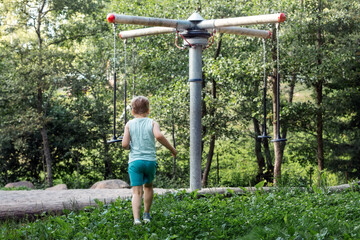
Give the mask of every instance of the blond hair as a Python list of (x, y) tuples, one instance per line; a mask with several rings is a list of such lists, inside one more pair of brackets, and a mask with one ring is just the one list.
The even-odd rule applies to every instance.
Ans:
[(144, 114), (148, 112), (150, 103), (148, 98), (143, 96), (136, 96), (138, 97), (134, 97), (131, 101), (131, 106), (135, 114)]

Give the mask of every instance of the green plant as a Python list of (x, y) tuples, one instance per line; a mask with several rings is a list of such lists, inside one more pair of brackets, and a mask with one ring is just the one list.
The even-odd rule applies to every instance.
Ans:
[(21, 190), (33, 190), (27, 187), (8, 187), (4, 188), (6, 187), (1, 187), (0, 190), (8, 191)]
[(181, 191), (164, 195), (155, 195), (152, 210), (153, 219), (149, 225), (134, 226), (132, 222), (132, 212), (130, 199), (119, 199), (115, 202), (107, 205), (98, 201), (97, 207), (88, 207), (80, 211), (70, 212), (61, 216), (44, 216), (35, 221), (23, 220), (19, 222), (7, 221), (0, 223), (0, 239), (7, 239), (162, 239), (360, 239), (360, 226), (358, 220), (360, 216), (360, 193), (356, 191), (347, 191), (340, 193), (331, 193), (292, 190), (287, 188), (266, 193), (257, 190), (255, 194), (249, 192), (241, 195), (233, 194), (220, 194), (200, 196), (198, 192), (188, 193)]

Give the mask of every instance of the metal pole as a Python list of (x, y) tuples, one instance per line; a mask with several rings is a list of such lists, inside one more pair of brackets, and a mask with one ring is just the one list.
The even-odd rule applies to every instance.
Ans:
[(234, 18), (230, 18), (207, 20), (203, 20), (202, 18), (197, 22), (192, 22), (192, 19), (184, 20), (179, 20), (149, 17), (133, 16), (110, 13), (107, 17), (108, 22), (112, 23), (123, 24), (130, 24), (147, 26), (168, 27), (172, 28), (176, 28), (176, 30), (185, 30), (194, 28), (195, 26), (199, 29), (212, 29), (222, 27), (227, 27), (243, 25), (248, 25), (285, 22), (286, 18), (285, 13), (272, 14), (253, 16), (246, 16)]
[(189, 48), (189, 71), (190, 93), (190, 190), (193, 191), (197, 189), (201, 189), (201, 123), (201, 99), (202, 77), (202, 45), (197, 45)]
[(283, 22), (287, 19), (284, 13), (280, 13), (278, 14), (259, 15), (255, 16), (248, 16), (233, 18), (216, 19), (212, 20), (205, 20), (200, 23), (196, 26), (202, 29), (225, 27), (244, 25), (264, 24), (269, 23), (276, 23)]
[[(176, 29), (175, 28), (163, 27), (153, 27), (149, 28), (146, 28), (133, 30), (123, 31), (119, 33), (119, 37), (123, 39), (139, 37), (147, 36), (151, 35), (155, 35), (171, 33), (175, 33)], [(225, 33), (241, 35), (253, 37), (268, 38), (270, 38), (271, 34), (271, 32), (269, 31), (253, 29), (237, 27), (223, 27), (219, 28), (216, 28), (216, 31), (220, 33)]]
[(160, 18), (146, 17), (136, 16), (122, 15), (113, 13), (109, 13), (107, 17), (108, 22), (112, 23), (123, 24), (130, 24), (148, 26), (154, 26), (165, 27), (176, 28), (177, 30), (181, 30), (190, 28), (194, 27), (194, 24), (189, 21), (185, 20), (180, 20), (168, 19)]
[[(201, 110), (201, 101), (202, 79), (202, 53), (203, 47), (207, 45), (210, 34), (205, 30), (194, 29), (192, 30), (188, 30), (183, 33), (183, 37), (187, 38), (186, 45), (189, 46), (189, 71), (190, 93), (190, 190), (194, 191), (201, 188), (201, 157), (202, 148), (201, 150), (202, 130), (201, 119), (202, 115)], [(190, 16), (189, 21), (195, 24), (204, 19), (197, 13), (195, 13)]]
[(163, 27), (152, 27), (150, 28), (139, 29), (133, 30), (123, 31), (119, 33), (119, 37), (123, 39), (131, 38), (140, 37), (151, 35), (165, 34), (168, 33), (175, 33), (176, 31), (176, 29), (175, 28)]

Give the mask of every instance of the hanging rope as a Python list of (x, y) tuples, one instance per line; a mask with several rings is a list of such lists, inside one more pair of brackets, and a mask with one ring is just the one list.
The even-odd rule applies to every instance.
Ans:
[[(276, 32), (277, 36), (276, 34), (277, 48), (277, 80), (278, 80), (277, 82), (279, 83), (280, 74), (280, 68), (279, 64), (280, 66), (279, 54), (280, 50), (279, 52), (279, 34), (280, 36), (279, 29), (279, 23), (277, 23), (276, 26)], [(278, 87), (279, 85), (278, 83)]]
[[(132, 97), (135, 97), (135, 55), (134, 46), (132, 49), (132, 66), (133, 74), (132, 72), (133, 77), (132, 82), (132, 89), (133, 87)], [(135, 47), (136, 45), (135, 41), (134, 39)]]
[(177, 47), (182, 50), (186, 49), (184, 48), (186, 47), (179, 47), (177, 43), (178, 37), (180, 35), (185, 42), (188, 43), (189, 46), (192, 47), (193, 47), (193, 45), (189, 43), (187, 39), (181, 34), (180, 33), (179, 35), (179, 31), (176, 31), (177, 34), (175, 39), (175, 43), (176, 47)]
[(179, 34), (179, 31), (176, 31), (177, 35), (176, 33), (175, 42), (176, 47), (182, 50), (186, 49), (184, 48), (186, 47), (179, 47), (177, 43), (178, 38)]
[(113, 136), (111, 140), (107, 141), (107, 143), (112, 143), (122, 141), (122, 137), (119, 137), (119, 140), (116, 136), (116, 88), (117, 90), (116, 83), (116, 28), (117, 26), (114, 22), (113, 26), (114, 32), (114, 61), (113, 65), (114, 65), (113, 71), (114, 71), (113, 79), (114, 83), (113, 88), (114, 86), (113, 95)]
[(124, 122), (125, 120), (124, 126), (126, 125), (127, 121), (127, 78), (126, 80), (127, 72), (127, 39), (125, 39), (124, 42), (124, 46), (125, 50), (124, 57), (125, 58), (124, 61), (124, 109), (125, 113)]
[(262, 39), (263, 45), (263, 73), (264, 87), (266, 90), (265, 86), (266, 88), (266, 43), (264, 38)]
[(276, 27), (277, 53), (277, 77), (276, 75), (277, 83), (277, 92), (276, 111), (276, 122), (277, 132), (276, 139), (272, 140), (274, 142), (278, 142), (287, 141), (287, 139), (283, 138), (281, 138), (280, 133), (280, 91), (280, 71), (279, 48), (279, 23), (276, 23)]
[(266, 121), (266, 95), (267, 85), (266, 68), (266, 44), (265, 39), (262, 39), (263, 43), (263, 84), (264, 82), (263, 90), (263, 117), (264, 115), (263, 124), (263, 133), (260, 137), (259, 135), (258, 138), (272, 138), (269, 136), (267, 136)]
[(116, 29), (117, 25), (115, 24), (113, 24), (114, 40), (114, 52), (113, 65), (114, 67), (113, 72), (114, 70), (113, 77), (114, 84), (113, 101), (113, 108), (114, 106), (113, 115), (113, 139), (116, 139)]
[(116, 30), (117, 24), (114, 23), (113, 26), (114, 39), (113, 44), (114, 42), (113, 50), (114, 48), (114, 52), (113, 56), (114, 54), (114, 60), (113, 58), (114, 64), (114, 73), (116, 70)]

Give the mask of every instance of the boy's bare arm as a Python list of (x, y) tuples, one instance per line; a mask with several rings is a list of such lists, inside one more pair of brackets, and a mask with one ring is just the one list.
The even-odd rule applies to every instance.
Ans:
[(125, 127), (124, 134), (122, 141), (122, 146), (123, 148), (128, 150), (130, 145), (130, 138), (129, 127), (129, 123), (127, 123)]
[(160, 130), (159, 124), (158, 123), (154, 121), (153, 128), (154, 137), (155, 137), (157, 141), (158, 141), (164, 146), (169, 149), (174, 157), (177, 155), (177, 151), (176, 150), (169, 142)]

